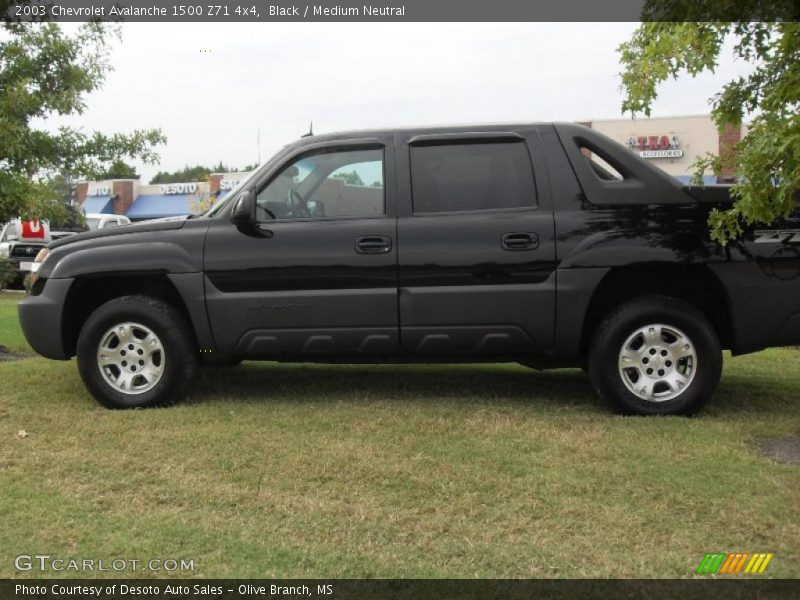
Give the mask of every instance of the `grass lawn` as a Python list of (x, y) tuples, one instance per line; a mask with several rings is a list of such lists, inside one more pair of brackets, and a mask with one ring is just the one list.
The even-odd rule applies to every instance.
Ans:
[(15, 351), (32, 352), (25, 339), (20, 329), (19, 324), (16, 307), (17, 302), (24, 297), (23, 293), (11, 291), (0, 291), (0, 345), (5, 346), (11, 350)]
[[(203, 577), (691, 577), (706, 552), (771, 552), (775, 555), (763, 577), (800, 577), (800, 468), (763, 458), (751, 444), (756, 437), (800, 436), (800, 351), (785, 348), (727, 360), (722, 384), (712, 404), (697, 418), (625, 418), (609, 415), (594, 397), (583, 373), (569, 370), (540, 373), (517, 366), (320, 366), (247, 363), (240, 368), (208, 372), (198, 381), (190, 401), (173, 409), (115, 412), (102, 409), (85, 393), (74, 364), (34, 358), (0, 364), (0, 577), (39, 575), (14, 572), (15, 555), (44, 553), (64, 558), (194, 559), (195, 571), (184, 574)], [(0, 345), (25, 347), (14, 325), (12, 302), (0, 300)]]

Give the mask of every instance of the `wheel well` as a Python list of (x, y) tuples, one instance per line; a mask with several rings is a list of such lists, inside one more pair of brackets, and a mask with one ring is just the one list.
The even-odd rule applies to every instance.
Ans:
[(658, 294), (681, 299), (695, 306), (710, 320), (718, 335), (723, 348), (730, 349), (734, 343), (732, 322), (726, 293), (722, 285), (714, 274), (706, 266), (678, 267), (669, 266), (661, 267), (629, 267), (614, 269), (607, 274), (597, 287), (590, 302), (585, 318), (581, 344), (581, 355), (585, 356), (594, 333), (604, 316), (621, 304), (640, 296)]
[(78, 335), (89, 316), (104, 303), (115, 298), (133, 294), (147, 295), (166, 302), (181, 312), (189, 324), (191, 324), (190, 316), (183, 300), (176, 288), (166, 275), (142, 275), (121, 274), (109, 276), (77, 278), (71, 287), (65, 301), (62, 323), (62, 333), (66, 352), (70, 357), (75, 354)]

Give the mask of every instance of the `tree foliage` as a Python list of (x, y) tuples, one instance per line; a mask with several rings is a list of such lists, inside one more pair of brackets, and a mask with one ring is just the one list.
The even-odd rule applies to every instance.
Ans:
[(50, 220), (50, 224), (51, 230), (68, 231), (84, 231), (87, 227), (84, 213), (80, 208), (70, 205), (64, 205), (64, 213)]
[(121, 159), (114, 160), (106, 171), (99, 175), (98, 179), (139, 179), (140, 177), (133, 166), (130, 165)]
[(760, 223), (766, 224), (790, 216), (797, 208), (797, 193), (800, 183), (800, 22), (651, 22), (640, 25), (631, 38), (618, 48), (623, 66), (622, 85), (625, 95), (622, 110), (649, 115), (660, 83), (687, 74), (693, 77), (705, 71), (714, 71), (719, 56), (728, 40), (732, 40), (735, 58), (754, 65), (752, 73), (729, 82), (711, 99), (713, 119), (718, 127), (740, 126), (746, 118), (750, 119), (747, 133), (731, 152), (701, 156), (695, 164), (695, 181), (709, 168), (716, 173), (729, 169), (737, 174), (738, 181), (732, 188), (734, 203), (729, 210), (712, 210), (709, 220), (712, 238), (725, 244), (739, 236), (745, 227)]
[(8, 288), (16, 279), (18, 275), (17, 269), (13, 262), (9, 259), (4, 257), (0, 257), (0, 291)]
[(153, 164), (158, 158), (154, 147), (166, 141), (159, 129), (136, 130), (128, 134), (91, 132), (65, 126), (47, 128), (48, 118), (84, 114), (86, 95), (100, 87), (109, 69), (109, 43), (119, 32), (114, 26), (92, 22), (82, 25), (73, 33), (68, 33), (55, 23), (22, 23), (5, 20), (0, 45), (0, 222), (19, 216), (26, 217), (53, 218), (63, 214), (65, 209), (48, 180), (56, 174), (71, 178), (99, 178), (116, 160), (126, 157)]
[[(239, 171), (235, 168), (221, 162), (216, 165), (209, 167), (201, 165), (191, 166), (187, 165), (183, 168), (174, 172), (160, 171), (152, 178), (150, 184), (159, 184), (197, 182), (206, 181), (212, 173), (229, 173)], [(255, 169), (257, 165), (248, 165), (241, 170), (246, 171)]]
[(331, 178), (343, 180), (346, 184), (356, 186), (363, 186), (364, 184), (362, 179), (357, 171), (354, 170), (350, 172), (342, 172), (334, 174)]

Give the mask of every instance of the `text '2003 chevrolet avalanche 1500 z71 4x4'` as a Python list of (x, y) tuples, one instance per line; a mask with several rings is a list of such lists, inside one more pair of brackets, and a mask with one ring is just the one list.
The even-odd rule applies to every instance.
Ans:
[(726, 187), (686, 188), (621, 145), (589, 129), (570, 123), (351, 132), (306, 138), (284, 148), (209, 212), (200, 217), (152, 222), (87, 233), (54, 243), (41, 255), (32, 294), (18, 306), (26, 339), (41, 355), (62, 361), (76, 355), (79, 371), (89, 391), (105, 406), (117, 408), (160, 405), (184, 397), (198, 363), (250, 360), (341, 362), (517, 362), (536, 367), (583, 367), (598, 394), (621, 412), (637, 414), (685, 414), (695, 411), (712, 396), (721, 374), (723, 348), (738, 354), (800, 342), (800, 220), (797, 215), (769, 230), (751, 231), (725, 248), (709, 240), (707, 212), (730, 202)]

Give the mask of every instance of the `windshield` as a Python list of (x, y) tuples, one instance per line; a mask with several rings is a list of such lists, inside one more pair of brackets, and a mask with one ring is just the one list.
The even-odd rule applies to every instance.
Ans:
[(95, 230), (99, 227), (100, 219), (98, 218), (87, 218), (85, 219), (87, 227), (91, 230)]
[(215, 215), (234, 198), (244, 185), (248, 183), (255, 175), (259, 170), (259, 166), (246, 177), (240, 181), (226, 194), (224, 198), (216, 203), (208, 211), (198, 216), (201, 218), (207, 218)]

